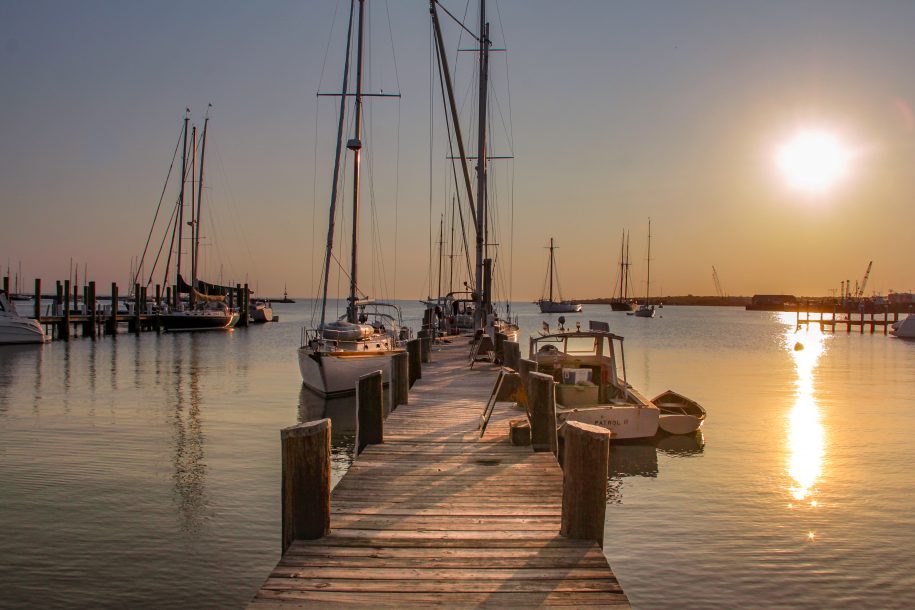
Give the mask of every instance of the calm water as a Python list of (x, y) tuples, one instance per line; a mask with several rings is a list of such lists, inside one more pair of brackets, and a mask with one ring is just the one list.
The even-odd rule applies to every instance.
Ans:
[[(670, 387), (701, 401), (709, 411), (703, 443), (683, 438), (613, 447), (605, 551), (635, 608), (910, 607), (915, 601), (915, 493), (908, 470), (915, 459), (913, 398), (915, 345), (881, 335), (793, 333), (793, 316), (723, 309), (664, 308), (659, 319), (643, 320), (588, 305), (585, 312), (568, 320), (609, 319), (612, 329), (625, 336), (629, 380), (650, 397)], [(23, 348), (0, 348), (0, 607), (243, 607), (279, 559), (279, 429), (330, 412), (335, 422), (336, 478), (351, 461), (351, 400), (325, 405), (302, 390), (294, 353), (310, 304), (275, 305), (281, 323), (217, 334), (142, 335)], [(520, 305), (523, 331), (537, 330), (545, 318), (531, 305)], [(418, 318), (420, 309), (409, 303), (407, 317)]]

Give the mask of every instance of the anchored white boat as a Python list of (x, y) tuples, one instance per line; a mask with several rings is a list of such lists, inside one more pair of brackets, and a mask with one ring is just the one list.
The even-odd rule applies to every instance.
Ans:
[(0, 345), (19, 344), (42, 343), (50, 341), (50, 336), (46, 335), (38, 321), (20, 316), (10, 301), (6, 292), (0, 291)]
[[(551, 236), (549, 249), (550, 253), (548, 267), (548, 274), (549, 290), (548, 299), (541, 298), (537, 303), (542, 313), (576, 313), (582, 311), (582, 304), (569, 300), (562, 300), (561, 292), (558, 281), (558, 272), (555, 271), (555, 257), (554, 252), (555, 248), (553, 239)], [(555, 302), (553, 295), (554, 274), (556, 277), (556, 282), (559, 295), (559, 300)]]
[(650, 247), (651, 237), (651, 221), (649, 217), (648, 226), (648, 252), (646, 270), (647, 268), (646, 291), (646, 302), (639, 306), (634, 313), (635, 317), (649, 318), (653, 318), (655, 314), (655, 309), (654, 305), (649, 305), (648, 302), (650, 290), (650, 271), (651, 251)]
[[(303, 329), (301, 346), (297, 353), (303, 383), (318, 394), (329, 397), (354, 394), (357, 380), (361, 375), (381, 369), (385, 384), (390, 380), (390, 357), (405, 350), (405, 344), (412, 332), (403, 325), (399, 308), (391, 304), (358, 300), (358, 229), (362, 140), (362, 117), (363, 99), (362, 80), (364, 25), (364, 2), (352, 3), (347, 36), (346, 57), (340, 101), (335, 158), (331, 186), (328, 229), (323, 276), (323, 288), (320, 321), (314, 328)], [(336, 215), (337, 192), (343, 151), (343, 134), (347, 116), (345, 111), (348, 98), (354, 100), (353, 137), (347, 141), (346, 147), (352, 154), (353, 179), (352, 204), (353, 234), (349, 279), (349, 294), (346, 314), (337, 321), (326, 322), (329, 280), (333, 255), (334, 226)], [(354, 24), (357, 39), (355, 92), (350, 95), (348, 83)]]
[(906, 339), (915, 339), (915, 314), (909, 314), (907, 317), (892, 324), (890, 332), (896, 337)]
[(250, 316), (253, 323), (264, 323), (274, 321), (273, 311), (269, 301), (264, 299), (256, 300), (251, 303)]
[(670, 434), (690, 434), (696, 432), (702, 425), (706, 418), (706, 410), (695, 401), (671, 390), (667, 391), (653, 398), (652, 402), (660, 411), (659, 427)]
[(530, 339), (529, 358), (537, 363), (537, 371), (552, 375), (558, 383), (556, 387), (556, 422), (575, 421), (601, 426), (613, 432), (612, 440), (653, 437), (658, 431), (660, 410), (627, 382), (622, 337), (611, 333), (605, 323), (591, 322), (591, 328), (585, 332), (579, 329), (545, 334)]

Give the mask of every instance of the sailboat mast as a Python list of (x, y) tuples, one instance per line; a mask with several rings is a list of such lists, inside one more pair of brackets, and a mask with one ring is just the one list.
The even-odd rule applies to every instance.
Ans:
[(198, 183), (197, 206), (197, 215), (194, 228), (194, 257), (195, 265), (193, 283), (196, 283), (197, 275), (197, 267), (199, 259), (199, 251), (200, 231), (202, 200), (202, 193), (204, 177), (204, 160), (209, 117), (206, 115), (203, 131), (200, 156), (200, 165)]
[(628, 289), (630, 282), (630, 246), (629, 248), (630, 238), (629, 233), (630, 232), (626, 231), (625, 236), (625, 271), (624, 298), (628, 298)]
[[(450, 241), (449, 270), (449, 293), (453, 291), (453, 272), (454, 266), (453, 262), (454, 256), (454, 230), (456, 199), (453, 195), (452, 204), (451, 233)], [(441, 291), (439, 295), (441, 297)]]
[(439, 251), (438, 280), (438, 289), (437, 296), (440, 297), (442, 293), (443, 258), (443, 221), (444, 217), (443, 213), (440, 217), (440, 228)]
[(354, 138), (348, 142), (347, 147), (354, 152), (353, 175), (352, 249), (349, 304), (347, 310), (347, 320), (352, 323), (357, 323), (356, 303), (357, 299), (358, 239), (359, 187), (361, 150), (362, 81), (363, 55), (364, 23), (364, 0), (359, 0), (359, 15), (357, 45), (357, 60), (354, 129)]
[(477, 170), (476, 256), (476, 290), (482, 306), (477, 311), (477, 327), (483, 327), (488, 307), (484, 293), (484, 260), (486, 256), (486, 236), (487, 196), (486, 189), (487, 145), (487, 104), (488, 82), (489, 47), (488, 25), (486, 21), (485, 0), (481, 0), (480, 5), (479, 66), (479, 98), (478, 121)]
[(340, 161), (342, 152), (342, 136), (345, 119), (345, 110), (347, 93), (354, 6), (354, 2), (351, 2), (349, 21), (347, 32), (346, 51), (341, 94), (333, 175), (329, 213), (328, 230), (326, 242), (325, 264), (320, 325), (319, 328), (323, 328), (326, 317), (326, 310), (329, 282), (329, 277), (333, 244)]
[(648, 222), (648, 245), (647, 268), (646, 295), (646, 305), (648, 301), (650, 294), (650, 271), (651, 249), (651, 222), (649, 217)]
[(192, 305), (194, 302), (194, 289), (196, 285), (197, 260), (196, 243), (197, 204), (194, 183), (196, 172), (197, 146), (196, 131), (196, 125), (192, 125), (191, 150), (191, 219), (189, 222), (191, 229), (191, 239), (195, 241), (191, 251), (191, 288), (189, 300)]
[(176, 276), (176, 287), (178, 284), (178, 278), (180, 277), (182, 265), (182, 239), (183, 235), (185, 196), (185, 189), (187, 165), (187, 138), (189, 118), (188, 115), (189, 110), (186, 109), (186, 114), (184, 120), (181, 176), (182, 176), (179, 199), (180, 199), (178, 218), (178, 236), (177, 253)]
[(550, 246), (549, 273), (549, 301), (553, 303), (553, 277), (554, 245), (554, 241), (551, 236)]

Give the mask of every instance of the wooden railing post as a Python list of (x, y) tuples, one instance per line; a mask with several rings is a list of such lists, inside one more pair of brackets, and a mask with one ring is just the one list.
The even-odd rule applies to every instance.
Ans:
[(286, 428), (281, 431), (282, 473), (282, 551), (284, 554), (295, 539), (319, 539), (330, 532), (331, 441), (331, 420), (326, 418)]
[(606, 506), (607, 480), (609, 464), (610, 438), (611, 433), (606, 428), (569, 420), (563, 427), (564, 442), (562, 511), (560, 535), (575, 539), (596, 540), (602, 547)]
[(359, 378), (356, 387), (357, 416), (356, 435), (356, 455), (360, 454), (368, 444), (383, 444), (384, 409), (383, 404), (383, 372), (379, 370), (364, 375)]
[(40, 321), (41, 317), (41, 279), (36, 277), (35, 282), (34, 312), (34, 318)]
[(504, 365), (516, 371), (519, 371), (521, 357), (520, 354), (520, 346), (517, 342), (507, 341), (503, 343), (504, 359)]
[(558, 452), (558, 443), (556, 429), (555, 402), (555, 383), (552, 376), (540, 373), (532, 372), (529, 376), (529, 416), (531, 423), (531, 443), (534, 451), (551, 451), (556, 456)]
[(88, 284), (88, 292), (87, 305), (89, 317), (89, 321), (88, 323), (91, 339), (96, 340), (98, 330), (97, 326), (98, 320), (97, 315), (96, 292), (96, 285), (95, 281), (90, 281)]
[(406, 347), (409, 359), (409, 384), (411, 388), (416, 381), (422, 377), (421, 370), (421, 347), (419, 338), (407, 341)]
[(408, 404), (410, 378), (409, 369), (409, 354), (406, 352), (400, 352), (393, 355), (390, 362), (391, 372), (390, 388), (391, 398), (391, 410), (402, 404)]
[(522, 389), (524, 393), (523, 396), (522, 405), (528, 412), (530, 404), (529, 398), (530, 392), (530, 374), (533, 372), (537, 372), (537, 364), (535, 361), (526, 359), (520, 359), (518, 372), (521, 378)]

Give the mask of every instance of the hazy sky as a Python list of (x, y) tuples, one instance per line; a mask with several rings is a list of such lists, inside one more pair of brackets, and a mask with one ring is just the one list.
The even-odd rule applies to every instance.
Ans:
[[(514, 154), (514, 161), (497, 161), (501, 260), (513, 259), (512, 294), (515, 299), (537, 299), (543, 286), (549, 237), (557, 241), (564, 297), (610, 296), (615, 278), (621, 230), (630, 229), (636, 292), (644, 292), (647, 219), (652, 218), (652, 294), (714, 294), (713, 264), (727, 293), (826, 294), (844, 279), (861, 279), (869, 260), (875, 261), (868, 291), (912, 290), (915, 216), (915, 35), (915, 2), (857, 2), (699, 1), (647, 2), (504, 0), (490, 5), (494, 44), (509, 51), (493, 54), (495, 154)], [(208, 103), (214, 104), (208, 148), (203, 277), (255, 283), (263, 294), (314, 294), (326, 228), (336, 102), (315, 92), (339, 90), (347, 2), (235, 1), (155, 2), (0, 0), (0, 260), (48, 282), (67, 277), (71, 257), (100, 283), (126, 283), (132, 258), (143, 248), (187, 106), (199, 124)], [(433, 147), (430, 188), (430, 57), (428, 3), (421, 0), (370, 0), (370, 90), (400, 91), (402, 98), (371, 102), (366, 206), (363, 260), (365, 292), (414, 299), (428, 294), (430, 200), (434, 226), (449, 198), (441, 139)], [(825, 193), (807, 194), (789, 184), (774, 163), (777, 149), (801, 129), (833, 132), (852, 152), (847, 174)], [(471, 108), (470, 53), (462, 53), (457, 79), (461, 103)], [(436, 98), (433, 142), (442, 134), (441, 105)], [(446, 0), (443, 5), (462, 16), (466, 2)], [(457, 44), (455, 24), (446, 22), (452, 55)], [(164, 204), (170, 209), (178, 190), (170, 185)], [(466, 11), (472, 24), (477, 13), (476, 1)], [(509, 228), (514, 201), (514, 244)], [(380, 229), (373, 241), (369, 223)]]

